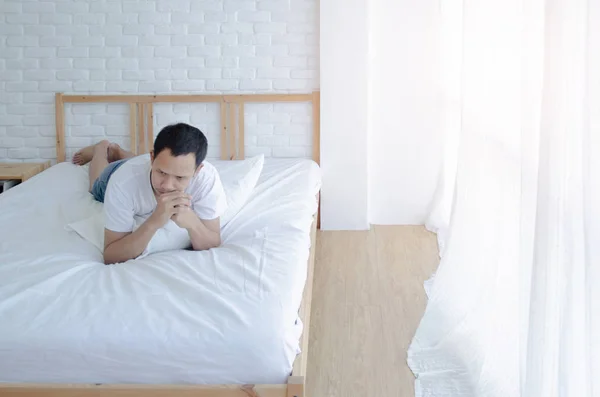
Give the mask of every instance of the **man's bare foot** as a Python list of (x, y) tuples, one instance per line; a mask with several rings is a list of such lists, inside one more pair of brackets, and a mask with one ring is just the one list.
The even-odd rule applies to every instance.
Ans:
[(109, 163), (122, 159), (122, 150), (118, 144), (116, 143), (110, 143), (108, 149), (108, 159)]
[(77, 165), (84, 165), (91, 161), (96, 151), (99, 153), (103, 152), (108, 154), (108, 149), (111, 142), (104, 140), (92, 145), (84, 148), (76, 152), (72, 158), (72, 162)]
[(108, 162), (112, 162), (129, 158), (134, 157), (134, 154), (126, 150), (121, 147), (116, 143), (111, 143), (109, 144), (108, 153)]

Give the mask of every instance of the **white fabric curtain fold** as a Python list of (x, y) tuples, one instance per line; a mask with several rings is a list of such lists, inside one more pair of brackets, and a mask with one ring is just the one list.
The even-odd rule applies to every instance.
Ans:
[(409, 350), (408, 362), (416, 376), (416, 396), (471, 396), (584, 397), (600, 395), (600, 297), (593, 287), (600, 284), (600, 84), (600, 3), (584, 0), (448, 0), (441, 3), (442, 92), (445, 154), (437, 195), (426, 227), (438, 233), (442, 258), (439, 269), (428, 288), (429, 304)]

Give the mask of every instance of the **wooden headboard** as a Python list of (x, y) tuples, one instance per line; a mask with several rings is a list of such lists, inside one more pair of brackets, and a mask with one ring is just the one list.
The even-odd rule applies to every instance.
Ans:
[(64, 103), (118, 103), (129, 104), (129, 130), (131, 151), (136, 154), (146, 153), (151, 149), (154, 139), (153, 123), (154, 116), (153, 103), (220, 103), (220, 151), (221, 159), (244, 159), (244, 104), (250, 103), (303, 102), (312, 102), (312, 159), (320, 165), (320, 98), (319, 91), (306, 94), (250, 94), (228, 95), (96, 95), (65, 95), (61, 93), (56, 93), (56, 143), (57, 161), (62, 162), (66, 160), (65, 124)]

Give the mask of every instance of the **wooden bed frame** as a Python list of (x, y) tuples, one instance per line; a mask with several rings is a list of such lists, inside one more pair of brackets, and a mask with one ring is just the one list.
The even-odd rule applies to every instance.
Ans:
[[(320, 161), (320, 102), (319, 91), (308, 94), (254, 94), (232, 95), (70, 95), (56, 94), (56, 149), (58, 162), (66, 161), (65, 140), (64, 103), (120, 103), (129, 104), (130, 115), (129, 130), (132, 152), (139, 154), (148, 152), (154, 140), (153, 103), (220, 103), (220, 151), (221, 159), (244, 159), (244, 107), (245, 103), (311, 102), (313, 111), (312, 158), (318, 165)], [(99, 384), (49, 384), (27, 383), (0, 383), (0, 396), (43, 397), (171, 397), (305, 397), (305, 380), (307, 368), (309, 334), (315, 255), (316, 233), (320, 215), (316, 213), (311, 229), (311, 245), (306, 282), (299, 314), (304, 326), (300, 342), (302, 353), (296, 358), (287, 384), (207, 385)]]

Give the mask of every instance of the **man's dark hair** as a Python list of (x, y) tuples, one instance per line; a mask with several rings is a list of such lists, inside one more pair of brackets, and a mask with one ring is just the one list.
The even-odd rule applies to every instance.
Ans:
[(184, 123), (178, 123), (164, 127), (159, 133), (154, 142), (154, 156), (158, 156), (161, 151), (165, 149), (170, 149), (172, 156), (186, 155), (191, 153), (195, 154), (196, 168), (205, 160), (207, 154), (208, 144), (206, 136), (197, 128)]

